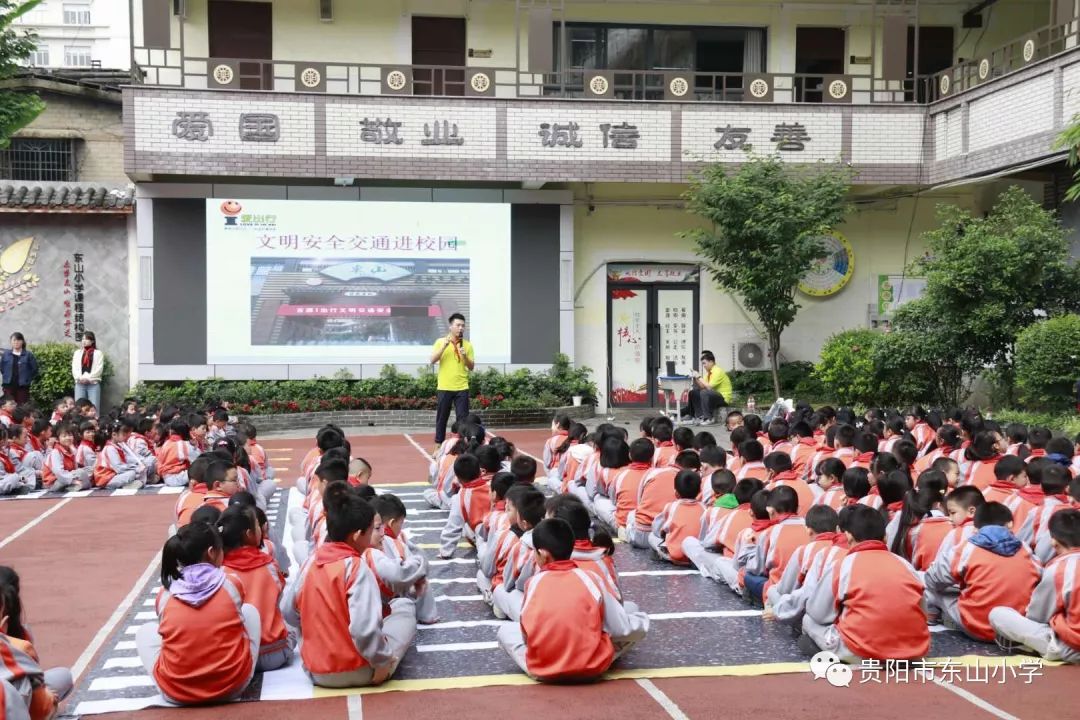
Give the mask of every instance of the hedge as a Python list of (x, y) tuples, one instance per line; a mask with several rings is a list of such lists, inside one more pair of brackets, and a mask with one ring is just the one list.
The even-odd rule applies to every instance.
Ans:
[(1045, 320), (1025, 328), (1017, 337), (1015, 358), (1016, 384), (1020, 400), (1025, 406), (1042, 410), (1062, 410), (1075, 404), (1074, 384), (1080, 379), (1080, 315), (1071, 314)]
[(828, 396), (841, 405), (873, 405), (880, 397), (880, 384), (875, 359), (875, 349), (883, 336), (879, 332), (865, 329), (841, 331), (828, 338), (821, 351), (821, 359), (814, 371), (814, 377), (819, 380)]
[(1010, 423), (1020, 423), (1030, 427), (1044, 427), (1049, 428), (1056, 433), (1061, 433), (1074, 440), (1080, 433), (1080, 416), (1073, 414), (1061, 414), (1029, 412), (1011, 409), (993, 411), (993, 419), (1004, 427)]
[[(813, 377), (814, 364), (797, 360), (796, 362), (782, 363), (779, 368), (779, 377), (782, 394), (793, 396), (800, 400), (814, 400), (823, 397), (824, 392), (820, 382)], [(774, 392), (771, 371), (734, 371), (728, 374), (732, 381), (733, 391), (740, 400), (745, 400), (752, 395), (757, 396), (758, 403), (773, 398)]]
[[(74, 380), (71, 373), (71, 363), (73, 355), (81, 347), (73, 343), (45, 342), (28, 346), (38, 361), (39, 375), (31, 386), (31, 396), (39, 408), (52, 408), (53, 404), (61, 397), (74, 394)], [(102, 383), (103, 387), (113, 374), (112, 363), (106, 354)]]
[[(203, 407), (219, 401), (227, 401), (239, 412), (250, 415), (344, 410), (434, 409), (437, 380), (436, 373), (426, 368), (416, 375), (401, 372), (391, 365), (385, 365), (377, 378), (355, 379), (345, 369), (328, 378), (272, 381), (260, 380), (232, 381), (215, 378), (197, 381), (141, 383), (130, 392), (148, 405), (173, 405)], [(522, 409), (570, 406), (573, 396), (581, 396), (586, 403), (595, 401), (597, 390), (588, 368), (571, 368), (567, 356), (559, 355), (550, 370), (535, 372), (524, 369), (505, 374), (494, 369), (473, 373), (469, 379), (473, 405), (480, 408)]]

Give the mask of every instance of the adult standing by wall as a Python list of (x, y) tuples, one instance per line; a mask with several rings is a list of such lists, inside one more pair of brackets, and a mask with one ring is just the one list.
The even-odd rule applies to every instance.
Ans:
[(0, 361), (0, 373), (5, 397), (12, 397), (20, 406), (30, 400), (30, 386), (37, 377), (39, 372), (36, 358), (26, 346), (25, 338), (21, 332), (14, 332), (10, 337), (11, 348), (5, 350)]
[(451, 407), (454, 408), (457, 422), (463, 420), (469, 411), (469, 373), (474, 367), (474, 350), (472, 344), (463, 337), (466, 323), (464, 315), (456, 312), (449, 317), (449, 333), (435, 342), (430, 362), (438, 365), (437, 403), (435, 437), (436, 449), (444, 442)]
[(83, 334), (82, 350), (76, 350), (72, 358), (72, 373), (75, 384), (74, 391), (75, 400), (86, 398), (101, 412), (101, 384), (104, 367), (104, 353), (96, 348), (96, 337), (94, 333), (88, 331)]

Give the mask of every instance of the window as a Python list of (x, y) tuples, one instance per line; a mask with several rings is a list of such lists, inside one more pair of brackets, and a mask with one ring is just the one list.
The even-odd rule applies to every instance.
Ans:
[(44, 67), (48, 66), (50, 62), (49, 49), (48, 45), (40, 45), (28, 56), (27, 63), (33, 67)]
[[(687, 70), (699, 72), (762, 72), (765, 67), (765, 30), (760, 28), (671, 26), (624, 26), (584, 23), (566, 23), (567, 63), (571, 69), (652, 70)], [(557, 23), (554, 28), (554, 42), (556, 67), (561, 63), (560, 42), (561, 28)]]
[(0, 152), (0, 177), (13, 180), (32, 181), (75, 181), (74, 141), (70, 139), (13, 138), (8, 148)]
[(90, 9), (88, 5), (77, 5), (65, 4), (63, 7), (63, 23), (66, 25), (91, 25), (90, 13)]
[(89, 46), (65, 46), (65, 52), (64, 65), (71, 67), (91, 67), (91, 51)]

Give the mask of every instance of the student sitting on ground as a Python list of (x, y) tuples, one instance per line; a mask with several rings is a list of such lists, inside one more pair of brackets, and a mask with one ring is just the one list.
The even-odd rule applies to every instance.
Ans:
[(661, 559), (680, 565), (688, 565), (689, 561), (683, 549), (683, 540), (689, 537), (695, 537), (700, 530), (701, 522), (705, 509), (697, 499), (700, 493), (701, 479), (697, 472), (691, 469), (684, 469), (679, 472), (674, 481), (675, 491), (678, 499), (668, 503), (653, 521), (652, 531), (648, 537), (648, 543)]
[(163, 588), (156, 601), (157, 623), (144, 624), (136, 633), (136, 645), (140, 660), (164, 698), (174, 704), (191, 705), (228, 701), (239, 697), (254, 675), (260, 647), (261, 621), (258, 610), (246, 601), (245, 588), (239, 578), (222, 570), (223, 555), (222, 540), (216, 528), (207, 523), (193, 522), (182, 528), (165, 543), (162, 552), (161, 580)]
[[(705, 508), (711, 507), (720, 496), (731, 492), (734, 486), (734, 474), (726, 471), (726, 453), (719, 446), (712, 444), (701, 448), (698, 454), (701, 461), (701, 467), (699, 471), (701, 478), (701, 494), (699, 498)], [(712, 478), (722, 471), (724, 471), (723, 479), (719, 479), (719, 487), (724, 489), (720, 493)]]
[(887, 527), (886, 540), (892, 552), (905, 558), (920, 572), (926, 571), (935, 558), (944, 538), (952, 529), (952, 523), (944, 512), (946, 479), (939, 471), (929, 470), (920, 475), (917, 489), (909, 490), (905, 495), (901, 511), (894, 516)]
[(451, 497), (449, 516), (440, 536), (439, 559), (452, 558), (460, 538), (464, 535), (465, 539), (475, 545), (476, 530), (491, 508), (491, 480), (501, 467), (501, 461), (495, 448), (489, 445), (478, 448), (475, 456), (468, 454), (458, 456), (454, 464), (454, 471), (458, 491)]
[(54, 492), (89, 489), (92, 485), (92, 476), (93, 468), (78, 467), (75, 452), (75, 429), (70, 425), (61, 425), (57, 431), (57, 441), (47, 455), (43, 473), (43, 483), (46, 488)]
[(531, 484), (515, 483), (506, 492), (507, 523), (505, 529), (498, 530), (483, 543), (483, 552), (478, 554), (477, 586), (481, 590), (484, 600), (491, 606), (493, 602), (493, 591), (502, 586), (504, 574), (511, 559), (515, 556), (518, 543), (527, 530), (523, 528), (522, 517), (534, 517), (537, 523), (543, 518), (544, 494)]
[[(609, 589), (618, 600), (623, 601), (613, 556), (615, 548), (613, 539), (603, 530), (591, 531), (591, 518), (585, 505), (574, 495), (556, 495), (546, 501), (546, 517), (565, 520), (571, 527), (575, 536), (574, 550), (571, 559), (575, 561), (579, 567), (598, 575), (608, 583)], [(631, 604), (631, 610), (637, 610), (636, 606)]]
[(990, 611), (989, 621), (1003, 648), (1012, 649), (1013, 643), (1026, 647), (1048, 660), (1078, 664), (1080, 660), (1080, 586), (1080, 509), (1067, 509), (1056, 513), (1049, 519), (1049, 529), (1055, 556), (1045, 567), (1040, 580), (1023, 614), (1014, 607), (995, 607)]
[(550, 479), (558, 475), (558, 470), (561, 457), (573, 421), (567, 414), (559, 414), (552, 420), (551, 427), (552, 436), (546, 440), (542, 454), (543, 464), (546, 477)]
[(771, 586), (780, 580), (788, 562), (797, 549), (809, 541), (804, 520), (799, 515), (799, 499), (794, 488), (781, 484), (769, 492), (766, 504), (770, 526), (760, 535), (753, 553), (746, 561), (746, 572), (743, 579), (747, 598), (760, 604)]
[(496, 533), (509, 527), (509, 518), (506, 506), (506, 493), (515, 484), (515, 476), (510, 472), (501, 471), (495, 474), (491, 479), (490, 487), (491, 501), (491, 507), (477, 527), (475, 540), (478, 558), (484, 555), (486, 550), (485, 545)]
[(146, 484), (147, 469), (126, 444), (131, 431), (128, 424), (117, 420), (109, 423), (106, 429), (109, 439), (98, 455), (94, 468), (93, 478), (95, 486), (99, 488), (117, 489), (132, 483), (141, 488)]
[(192, 461), (201, 453), (192, 444), (189, 424), (181, 419), (176, 419), (169, 425), (169, 436), (157, 451), (157, 472), (166, 486), (175, 487), (186, 487), (189, 482), (187, 471)]
[[(965, 486), (952, 491), (946, 498), (946, 512), (953, 527), (942, 539), (936, 554), (924, 576), (925, 583), (934, 586), (936, 596), (950, 603), (952, 598), (946, 596), (959, 595), (960, 588), (950, 582), (953, 564), (958, 549), (976, 531), (972, 523), (977, 509), (986, 503), (981, 491), (972, 486)], [(927, 597), (928, 623), (940, 624), (941, 606), (935, 604), (934, 598)]]
[(703, 516), (698, 537), (686, 537), (683, 542), (683, 551), (704, 577), (718, 581), (725, 579), (720, 567), (734, 557), (738, 539), (751, 524), (753, 517), (750, 511), (751, 500), (764, 486), (760, 480), (746, 479), (735, 484), (733, 494), (736, 505), (732, 509), (724, 506), (715, 507)]
[[(996, 607), (1010, 607), (1018, 612), (1027, 607), (1041, 574), (1041, 566), (1011, 531), (1012, 515), (1002, 503), (991, 502), (982, 504), (975, 512), (973, 524), (977, 531), (956, 551), (949, 578), (942, 579), (928, 574), (926, 581), (927, 604), (940, 608), (946, 625), (960, 630), (973, 639), (990, 642), (995, 638), (989, 622), (989, 612)], [(960, 588), (959, 596), (951, 591), (954, 585)]]
[(798, 498), (799, 515), (805, 515), (815, 500), (815, 495), (810, 485), (799, 478), (794, 470), (790, 456), (786, 453), (778, 452), (771, 452), (764, 460), (768, 473), (766, 481), (766, 489), (771, 490), (780, 487), (787, 486), (795, 492)]
[(763, 463), (765, 452), (761, 442), (755, 439), (745, 441), (739, 445), (739, 456), (742, 462), (735, 474), (737, 480), (752, 478), (767, 481), (768, 470)]
[(857, 662), (861, 659), (894, 660), (923, 658), (929, 650), (930, 638), (923, 602), (923, 583), (907, 561), (889, 552), (884, 542), (885, 522), (880, 513), (868, 507), (856, 506), (852, 511), (846, 535), (850, 546), (845, 557), (826, 571), (808, 600), (802, 622), (803, 635), (800, 639), (800, 648), (812, 654), (820, 650), (833, 651), (842, 662)]
[[(847, 541), (839, 526), (839, 514), (828, 505), (816, 505), (808, 511), (805, 520), (809, 542), (796, 548), (787, 563), (779, 581), (770, 585), (765, 593), (763, 619), (775, 619), (791, 624), (799, 624), (807, 600), (823, 570), (831, 565), (834, 560), (846, 553)], [(816, 576), (810, 575), (817, 565)]]
[(603, 523), (613, 532), (624, 532), (629, 515), (636, 507), (638, 489), (646, 473), (651, 470), (654, 451), (653, 443), (646, 438), (639, 438), (630, 444), (630, 464), (616, 473), (612, 479), (606, 497), (598, 495), (594, 498), (593, 505), (598, 520)]
[(550, 682), (587, 680), (603, 675), (617, 658), (645, 636), (649, 627), (648, 616), (641, 612), (630, 613), (608, 592), (602, 579), (578, 566), (571, 558), (575, 541), (573, 531), (565, 520), (545, 519), (532, 531), (537, 565), (541, 570), (527, 582), (519, 623), (507, 623), (498, 632), (498, 642), (525, 673), (538, 680)]
[(691, 450), (680, 452), (667, 466), (658, 466), (645, 474), (639, 486), (635, 509), (628, 516), (626, 530), (627, 541), (634, 547), (645, 549), (650, 547), (650, 537), (656, 516), (669, 504), (679, 497), (676, 492), (675, 481), (677, 474), (684, 470), (698, 471), (702, 463), (697, 453)]
[(377, 577), (362, 556), (373, 544), (376, 515), (374, 509), (344, 482), (334, 482), (325, 489), (327, 540), (316, 550), (286, 591), (283, 607), (286, 621), (302, 632), (301, 655), (303, 666), (316, 685), (337, 688), (379, 685), (393, 674), (415, 636), (416, 620), (414, 600), (397, 597), (389, 602), (389, 614), (385, 616)]
[(439, 620), (434, 594), (427, 581), (428, 561), (423, 552), (406, 537), (403, 527), (408, 510), (401, 499), (391, 493), (376, 496), (371, 502), (383, 524), (383, 537), (380, 552), (371, 549), (376, 572), (383, 583), (392, 589), (396, 597), (410, 597), (416, 602), (417, 622), (423, 624), (433, 624)]
[[(837, 512), (845, 505), (848, 497), (845, 491), (843, 480), (846, 470), (845, 466), (841, 460), (829, 457), (822, 461), (816, 469), (817, 480), (815, 484), (809, 486), (816, 494), (813, 505), (825, 505)], [(869, 492), (869, 486), (868, 481), (866, 491)]]
[(531, 486), (517, 485), (508, 494), (511, 524), (521, 533), (506, 559), (500, 573), (497, 556), (494, 567), (495, 575), (492, 579), (492, 592), (493, 612), (497, 618), (517, 620), (520, 615), (524, 584), (537, 570), (532, 534), (533, 530), (545, 516), (545, 498), (542, 492)]

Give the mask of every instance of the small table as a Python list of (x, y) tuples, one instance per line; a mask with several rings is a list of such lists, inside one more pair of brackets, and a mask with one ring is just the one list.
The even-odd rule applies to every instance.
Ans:
[(674, 398), (675, 410), (675, 419), (678, 420), (681, 398), (683, 393), (688, 391), (692, 388), (693, 380), (690, 376), (666, 376), (662, 375), (657, 378), (658, 382), (658, 386), (663, 395), (665, 404), (665, 415), (672, 417), (671, 402), (671, 398)]

